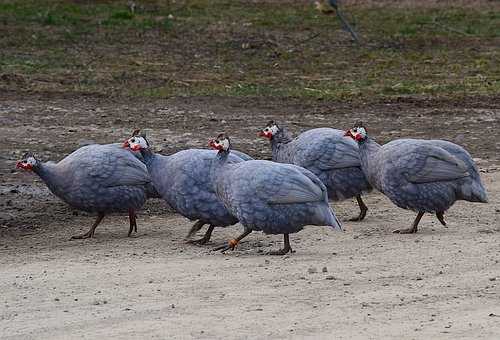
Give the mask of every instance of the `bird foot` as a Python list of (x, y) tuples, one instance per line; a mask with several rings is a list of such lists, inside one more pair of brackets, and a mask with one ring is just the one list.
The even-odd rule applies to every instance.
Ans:
[(220, 251), (223, 253), (228, 250), (232, 250), (233, 251), (238, 243), (239, 243), (239, 241), (235, 239), (230, 239), (232, 240), (229, 240), (227, 245), (225, 245), (218, 247), (212, 250), (215, 251)]
[(269, 250), (268, 255), (284, 255), (290, 252), (290, 253), (294, 253), (296, 251), (294, 251), (290, 248), (284, 248), (274, 251), (270, 251)]
[(393, 231), (393, 233), (404, 234), (412, 234), (417, 232), (417, 228), (416, 228), (410, 227), (412, 228), (401, 229), (397, 229)]
[(89, 232), (79, 235), (75, 235), (70, 238), (70, 240), (79, 239), (84, 239), (91, 238), (93, 237), (93, 233)]
[(204, 245), (208, 243), (209, 239), (205, 237), (201, 237), (203, 238), (192, 240), (186, 240), (186, 243), (189, 244)]
[[(363, 206), (360, 206), (360, 211), (359, 215), (350, 219), (349, 220), (349, 221), (358, 222), (363, 220), (366, 216), (368, 209), (363, 203)], [(358, 203), (360, 200), (359, 198)]]
[(364, 215), (363, 217), (360, 213), (360, 215), (352, 218), (348, 219), (348, 221), (355, 222), (359, 222), (363, 220), (364, 219)]

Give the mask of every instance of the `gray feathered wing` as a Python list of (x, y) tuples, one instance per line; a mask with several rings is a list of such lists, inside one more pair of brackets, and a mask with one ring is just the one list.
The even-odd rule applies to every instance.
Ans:
[(82, 175), (93, 181), (99, 182), (101, 186), (109, 187), (120, 186), (139, 186), (147, 184), (151, 181), (145, 165), (136, 158), (129, 152), (125, 150), (119, 150), (111, 147), (107, 150), (100, 150), (85, 152), (80, 153), (79, 157), (85, 158), (84, 162), (80, 162), (78, 168), (72, 170), (78, 172), (82, 172)]
[[(301, 168), (289, 166), (291, 167), (281, 167), (279, 174), (280, 178), (278, 179), (279, 183), (278, 185), (268, 185), (268, 183), (260, 183), (262, 187), (257, 187), (258, 191), (262, 190), (266, 192), (266, 199), (268, 204), (288, 204), (299, 203), (316, 202), (324, 200), (324, 195), (325, 189), (323, 184), (319, 180), (314, 181), (310, 178), (297, 170)], [(308, 172), (313, 178), (317, 178), (311, 173), (304, 169), (300, 169)]]
[(468, 167), (462, 160), (441, 148), (433, 146), (419, 146), (413, 153), (417, 161), (417, 166), (406, 169), (406, 178), (413, 183), (426, 183), (440, 181), (446, 181), (453, 180), (469, 176)]
[(356, 146), (351, 141), (346, 138), (340, 138), (330, 143), (326, 142), (323, 140), (317, 141), (311, 140), (307, 149), (298, 147), (297, 158), (298, 162), (294, 163), (308, 168), (312, 168), (316, 167), (320, 170), (325, 171), (336, 169), (354, 167), (359, 167), (360, 165), (359, 153)]

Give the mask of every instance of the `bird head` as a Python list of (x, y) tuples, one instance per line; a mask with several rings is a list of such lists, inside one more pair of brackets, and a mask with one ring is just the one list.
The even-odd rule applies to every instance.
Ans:
[(268, 122), (265, 128), (260, 131), (258, 135), (261, 137), (264, 137), (269, 139), (270, 141), (280, 130), (278, 124), (271, 120), (271, 121)]
[(123, 144), (123, 148), (128, 148), (133, 151), (140, 151), (140, 150), (149, 148), (149, 143), (146, 138), (146, 134), (144, 132), (140, 134), (140, 130), (138, 129), (133, 132), (132, 137), (126, 140)]
[(39, 162), (35, 156), (35, 155), (29, 152), (23, 156), (21, 160), (16, 163), (16, 168), (22, 169), (27, 171), (31, 171), (38, 166)]
[(223, 133), (221, 133), (215, 139), (211, 139), (208, 144), (212, 148), (219, 151), (220, 152), (228, 151), (230, 148), (230, 141), (229, 136)]
[(359, 122), (354, 125), (354, 127), (350, 129), (345, 132), (344, 136), (348, 136), (354, 139), (355, 141), (360, 142), (364, 141), (367, 137), (367, 132), (365, 127), (364, 127), (362, 122)]

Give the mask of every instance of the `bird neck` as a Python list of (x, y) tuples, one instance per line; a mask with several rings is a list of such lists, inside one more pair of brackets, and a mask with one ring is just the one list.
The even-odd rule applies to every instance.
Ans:
[(230, 152), (229, 148), (228, 150), (222, 150), (218, 151), (217, 156), (218, 163), (221, 165), (225, 164), (227, 162)]
[(279, 151), (284, 149), (288, 143), (292, 141), (292, 137), (290, 133), (285, 129), (281, 129), (277, 134), (272, 137), (270, 141), (273, 154), (273, 155), (278, 153)]
[(67, 183), (71, 181), (71, 176), (66, 176), (61, 172), (56, 163), (48, 162), (46, 163), (39, 163), (33, 170), (43, 181), (47, 186), (51, 192), (60, 197), (63, 193), (63, 189)]
[(155, 153), (150, 149), (152, 148), (144, 148), (146, 149), (141, 149), (140, 152), (142, 156), (144, 159), (144, 163), (145, 163), (147, 167), (149, 167), (153, 161), (155, 157)]
[(376, 180), (370, 175), (372, 174), (371, 170), (375, 170), (378, 168), (375, 159), (375, 157), (380, 150), (382, 146), (369, 137), (367, 137), (363, 140), (358, 142), (361, 165), (363, 171), (365, 175), (368, 179), (371, 184), (376, 186), (374, 182)]

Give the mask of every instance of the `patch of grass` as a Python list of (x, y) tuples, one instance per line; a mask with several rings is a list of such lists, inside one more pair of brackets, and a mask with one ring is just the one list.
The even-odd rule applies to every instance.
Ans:
[[(18, 75), (29, 81), (17, 87), (18, 91), (83, 91), (115, 96), (158, 97), (207, 95), (241, 97), (248, 96), (338, 100), (377, 100), (400, 96), (459, 97), (470, 95), (497, 95), (500, 91), (500, 51), (498, 47), (500, 36), (500, 5), (466, 8), (420, 7), (415, 1), (415, 8), (400, 8), (355, 6), (344, 8), (344, 13), (362, 38), (362, 46), (354, 45), (335, 17), (319, 14), (310, 4), (291, 1), (258, 3), (226, 0), (196, 0), (172, 2), (142, 1), (132, 8), (127, 1), (99, 2), (76, 2), (40, 0), (14, 0), (0, 3), (0, 28), (5, 33), (0, 38), (0, 73)], [(3, 85), (0, 81), (0, 88), (16, 89), (15, 82)]]

